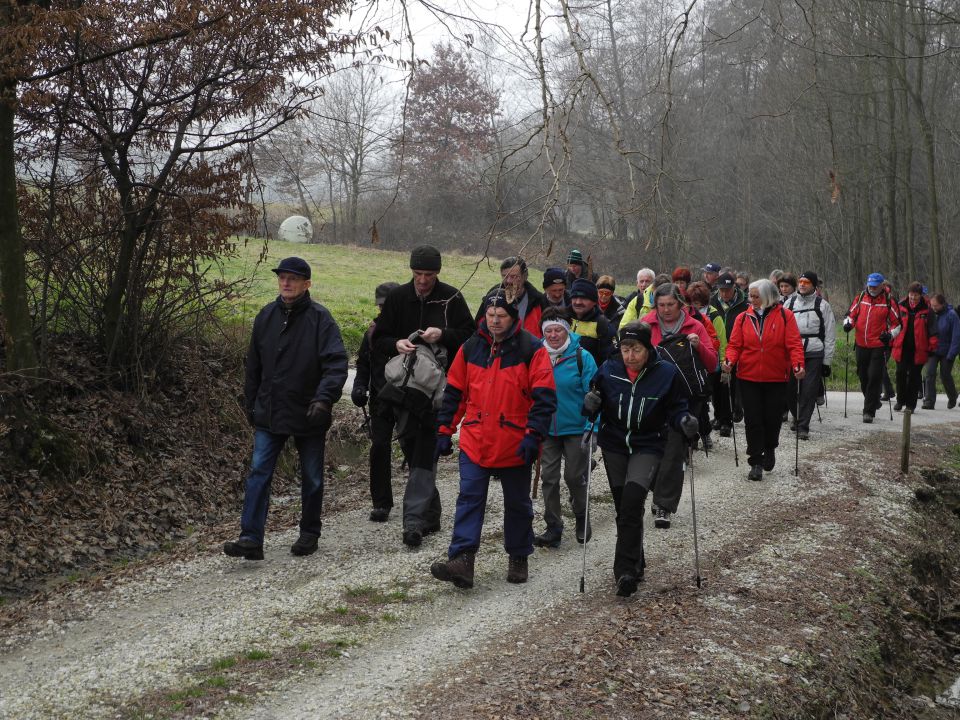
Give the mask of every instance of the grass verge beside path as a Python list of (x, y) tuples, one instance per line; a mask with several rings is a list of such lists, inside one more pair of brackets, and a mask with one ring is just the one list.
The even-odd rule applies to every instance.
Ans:
[[(235, 308), (237, 321), (248, 325), (263, 306), (277, 297), (276, 279), (271, 270), (282, 258), (295, 255), (303, 258), (312, 266), (312, 297), (329, 309), (340, 326), (349, 352), (355, 355), (363, 333), (375, 315), (374, 290), (380, 283), (391, 281), (403, 283), (410, 279), (409, 251), (382, 250), (370, 247), (291, 243), (274, 240), (269, 242), (266, 259), (260, 262), (263, 240), (249, 237), (237, 246), (237, 257), (224, 259), (225, 280), (231, 281), (246, 277), (251, 279), (249, 290)], [(472, 312), (477, 308), (484, 292), (499, 281), (499, 259), (483, 260), (478, 256), (467, 256), (441, 249), (444, 257), (440, 280), (461, 288)]]

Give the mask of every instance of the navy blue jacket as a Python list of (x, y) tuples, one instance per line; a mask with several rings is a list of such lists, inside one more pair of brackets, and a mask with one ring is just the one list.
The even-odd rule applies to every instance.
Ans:
[(960, 318), (951, 305), (945, 305), (941, 313), (934, 313), (937, 323), (937, 344), (933, 353), (951, 360), (956, 358), (960, 351)]
[(295, 436), (317, 434), (321, 431), (307, 420), (307, 410), (313, 400), (325, 401), (332, 407), (340, 397), (347, 377), (347, 355), (338, 326), (327, 309), (310, 299), (306, 291), (290, 308), (286, 308), (280, 298), (264, 307), (257, 315), (246, 359), (245, 378), (245, 400), (247, 413), (252, 413), (255, 427), (275, 433)]
[(602, 365), (593, 380), (603, 399), (597, 444), (603, 451), (621, 454), (650, 453), (662, 457), (667, 437), (667, 425), (680, 430), (679, 422), (688, 413), (687, 392), (682, 377), (674, 364), (661, 359), (658, 353), (640, 373), (635, 381), (631, 384), (621, 356), (614, 355)]

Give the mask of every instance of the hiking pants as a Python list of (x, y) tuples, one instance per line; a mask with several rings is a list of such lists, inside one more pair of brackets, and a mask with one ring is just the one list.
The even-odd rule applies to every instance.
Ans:
[[(653, 486), (653, 504), (670, 513), (676, 513), (682, 493), (684, 477), (684, 464), (687, 459), (690, 442), (683, 433), (671, 427), (669, 429), (664, 453), (658, 468)], [(695, 417), (699, 418), (703, 401), (698, 398), (688, 398), (688, 412)]]
[(432, 424), (423, 424), (402, 440), (401, 445), (410, 469), (403, 500), (403, 530), (407, 531), (431, 529), (439, 525), (441, 516), (441, 506), (439, 493), (436, 487), (436, 466), (434, 460), (434, 451), (436, 444), (436, 432)]
[(561, 492), (560, 488), (561, 458), (564, 462), (563, 478), (570, 494), (572, 507), (575, 517), (585, 515), (586, 495), (587, 450), (580, 447), (581, 435), (567, 435), (565, 436), (549, 436), (543, 441), (541, 459), (541, 484), (544, 510), (543, 515), (547, 527), (562, 532), (564, 525), (561, 513)]
[(642, 577), (645, 566), (643, 543), (643, 522), (645, 502), (648, 491), (656, 476), (659, 457), (650, 453), (637, 453), (629, 455), (603, 451), (603, 462), (616, 506), (617, 537), (614, 561), (614, 575), (617, 580), (624, 574)]
[(393, 508), (392, 479), (392, 439), (395, 423), (393, 407), (372, 397), (369, 411), (371, 443), (369, 455), (370, 475), (370, 492), (373, 508), (389, 509)]
[(923, 366), (916, 364), (911, 360), (905, 358), (900, 362), (896, 364), (896, 396), (899, 403), (912, 411), (916, 409), (917, 401), (922, 385), (921, 379)]
[(856, 365), (862, 393), (865, 399), (863, 413), (874, 417), (881, 404), (880, 399), (882, 380), (886, 374), (885, 359), (885, 347), (865, 348), (858, 345), (855, 348)]
[(931, 407), (935, 406), (937, 392), (936, 388), (937, 370), (939, 364), (939, 376), (948, 400), (955, 401), (958, 396), (956, 385), (952, 377), (952, 371), (955, 360), (936, 355), (931, 355), (926, 364), (926, 371), (924, 391), (924, 402)]
[(533, 553), (533, 507), (530, 495), (531, 487), (531, 467), (526, 465), (506, 468), (487, 468), (474, 463), (462, 450), (459, 455), (460, 485), (456, 506), (452, 540), (448, 550), (448, 558), (453, 558), (465, 551), (475, 551), (479, 548), (491, 477), (499, 477), (503, 495), (504, 548), (509, 555), (526, 557)]
[(763, 464), (765, 455), (772, 458), (778, 445), (787, 388), (787, 382), (756, 382), (740, 379), (740, 389), (743, 405), (748, 465), (753, 466)]
[(809, 432), (812, 415), (818, 398), (822, 391), (822, 379), (821, 375), (823, 363), (823, 356), (804, 356), (805, 377), (800, 381), (799, 418), (797, 418), (797, 382), (794, 377), (787, 383), (788, 389), (787, 393), (790, 413), (797, 421), (798, 429)]

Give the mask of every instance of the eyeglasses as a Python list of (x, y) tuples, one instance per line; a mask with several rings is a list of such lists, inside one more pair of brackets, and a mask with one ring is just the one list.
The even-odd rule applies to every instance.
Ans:
[(798, 285), (812, 285), (811, 281), (807, 279), (802, 279), (798, 280)]

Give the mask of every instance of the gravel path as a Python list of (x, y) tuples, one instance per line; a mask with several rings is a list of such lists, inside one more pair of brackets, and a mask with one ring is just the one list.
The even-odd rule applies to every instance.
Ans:
[[(269, 535), (264, 563), (239, 562), (218, 554), (219, 538), (211, 538), (193, 558), (146, 568), (108, 588), (77, 588), (38, 607), (34, 617), (0, 639), (0, 718), (82, 718), (130, 716), (146, 694), (193, 686), (218, 660), (258, 651), (282, 659), (309, 645), (341, 648), (328, 659), (259, 678), (255, 663), (248, 664), (238, 691), (215, 707), (212, 714), (242, 718), (408, 717), (424, 712), (402, 698), (428, 683), (442, 682), (449, 668), (469, 663), (473, 654), (492, 643), (508, 643), (516, 632), (588, 599), (607, 598), (614, 604), (611, 569), (615, 530), (601, 464), (593, 478), (594, 539), (587, 548), (586, 597), (578, 592), (581, 563), (580, 547), (566, 540), (560, 550), (537, 550), (530, 563), (531, 581), (522, 587), (506, 584), (499, 489), (493, 483), (475, 589), (463, 592), (429, 578), (429, 563), (445, 554), (455, 496), (455, 463), (441, 465), (441, 488), (445, 511), (443, 532), (428, 538), (418, 552), (401, 546), (399, 512), (385, 526), (367, 522), (365, 509), (326, 517), (319, 553), (307, 558), (293, 558), (287, 550), (296, 530)], [(865, 433), (890, 433), (891, 443), (899, 438), (900, 415), (893, 424), (881, 414), (872, 426), (862, 424), (853, 392), (847, 420), (842, 417), (843, 393), (831, 393), (822, 425), (814, 420), (810, 442), (801, 443), (801, 479), (793, 477), (793, 443), (785, 431), (777, 468), (760, 483), (747, 483), (742, 426), (737, 427), (741, 466), (735, 469), (731, 440), (722, 438), (708, 460), (699, 452), (694, 461), (702, 558), (733, 544), (761, 517), (767, 503), (809, 503), (814, 495), (830, 492), (829, 484), (806, 485), (804, 475), (824, 472), (804, 461)], [(648, 530), (646, 544), (650, 574), (685, 589), (693, 586), (693, 552), (688, 487), (671, 531)], [(782, 538), (777, 553), (801, 552), (831, 531), (828, 526)], [(915, 426), (960, 422), (960, 410), (919, 411), (913, 418)], [(356, 600), (373, 597), (363, 622), (353, 622)], [(835, 459), (869, 464), (870, 457)]]

